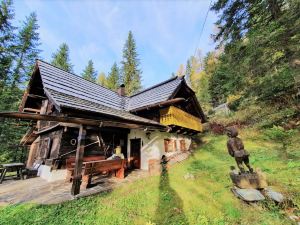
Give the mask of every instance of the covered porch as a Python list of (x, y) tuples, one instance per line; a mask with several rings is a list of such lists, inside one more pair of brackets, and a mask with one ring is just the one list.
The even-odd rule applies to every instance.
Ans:
[[(121, 164), (116, 166), (119, 168), (115, 168), (115, 164), (111, 165), (105, 162), (110, 160), (103, 159), (92, 161), (88, 168), (84, 158), (87, 144), (87, 131), (95, 129), (106, 129), (110, 128), (129, 129), (133, 128), (142, 130), (148, 127), (154, 129), (164, 129), (164, 126), (154, 126), (139, 123), (110, 120), (100, 118), (94, 119), (90, 119), (79, 117), (56, 116), (28, 113), (12, 112), (10, 113), (0, 113), (0, 117), (6, 117), (32, 121), (50, 121), (57, 122), (61, 126), (74, 129), (77, 129), (76, 142), (75, 149), (73, 153), (75, 157), (72, 163), (73, 168), (72, 175), (72, 183), (65, 184), (63, 181), (62, 186), (63, 190), (68, 189), (70, 195), (79, 195), (82, 190), (85, 194), (86, 190), (80, 188), (83, 183), (90, 184), (90, 179), (94, 179), (94, 175), (97, 175), (97, 171), (101, 173), (107, 171), (111, 171), (116, 172), (116, 177), (123, 178), (127, 164), (124, 159)], [(55, 188), (56, 181), (52, 184), (45, 182), (40, 182)], [(29, 179), (31, 180), (20, 181), (20, 184), (30, 182), (34, 179)], [(87, 189), (88, 193), (94, 189)], [(103, 167), (102, 164), (105, 164), (105, 171)], [(35, 192), (34, 186), (31, 191)], [(46, 154), (51, 156), (51, 152)], [(1, 189), (5, 186), (1, 185)], [(8, 196), (11, 191), (8, 191)], [(106, 168), (110, 166), (113, 168)], [(110, 179), (116, 179), (115, 177)]]

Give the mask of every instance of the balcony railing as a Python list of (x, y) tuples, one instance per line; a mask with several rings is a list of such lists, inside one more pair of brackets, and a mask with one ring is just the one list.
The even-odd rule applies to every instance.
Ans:
[(160, 109), (160, 123), (164, 125), (174, 125), (190, 129), (201, 132), (202, 130), (202, 124), (200, 119), (176, 107), (172, 106), (169, 107), (164, 109)]

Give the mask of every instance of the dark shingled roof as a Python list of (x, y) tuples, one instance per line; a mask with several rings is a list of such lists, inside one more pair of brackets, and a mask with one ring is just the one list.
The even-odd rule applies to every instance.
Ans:
[(129, 111), (149, 105), (165, 101), (170, 99), (178, 88), (185, 79), (175, 77), (151, 87), (129, 97), (121, 96), (116, 92), (94, 83), (74, 74), (68, 72), (40, 60), (37, 60), (37, 62), (45, 92), (49, 98), (53, 100), (56, 106), (59, 110), (63, 108), (71, 108), (93, 112), (116, 117), (127, 120), (156, 125), (161, 125), (154, 121), (131, 114)]
[(157, 103), (165, 101), (169, 99), (177, 88), (178, 88), (182, 81), (182, 79), (175, 77), (151, 87), (140, 92), (134, 95), (130, 96), (126, 109), (130, 111), (138, 108)]
[(116, 109), (123, 110), (125, 106), (123, 99), (124, 97), (118, 95), (118, 93), (99, 85), (92, 82), (84, 79), (76, 75), (65, 71), (45, 62), (38, 60), (38, 66), (41, 75), (44, 88), (49, 89), (65, 94), (76, 97), (106, 106), (112, 108)]
[(49, 97), (53, 99), (54, 103), (60, 107), (63, 107), (77, 109), (84, 111), (87, 111), (99, 113), (105, 115), (118, 117), (119, 118), (137, 122), (139, 122), (156, 125), (160, 124), (154, 121), (137, 116), (130, 113), (124, 110), (119, 110), (108, 107), (97, 103), (86, 100), (70, 95), (69, 95), (59, 92), (46, 88), (46, 94), (50, 96)]
[(49, 98), (53, 100), (56, 106), (60, 108), (60, 109), (64, 107), (99, 113), (101, 114), (113, 116), (123, 119), (138, 122), (156, 125), (161, 125), (154, 121), (134, 115), (124, 110), (127, 97), (119, 96), (117, 92), (112, 91), (94, 83), (84, 79), (74, 74), (67, 72), (40, 60), (37, 61), (37, 62), (45, 91)]

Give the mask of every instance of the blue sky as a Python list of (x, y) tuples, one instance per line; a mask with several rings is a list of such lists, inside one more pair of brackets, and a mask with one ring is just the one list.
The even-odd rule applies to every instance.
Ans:
[(206, 0), (191, 1), (177, 0), (169, 0), (153, 1), (149, 0), (137, 1), (130, 0), (126, 1), (85, 1), (73, 0), (60, 1), (50, 0), (46, 1), (30, 0), (23, 1), (19, 0), (14, 3), (17, 23), (21, 21), (34, 10), (38, 17), (39, 29), (42, 51), (41, 55), (44, 60), (50, 61), (52, 53), (56, 51), (61, 43), (66, 42), (70, 48), (70, 57), (76, 74), (80, 74), (86, 65), (89, 59), (93, 60), (97, 71), (108, 73), (112, 65), (115, 61), (119, 64), (122, 58), (122, 49), (130, 29), (132, 31), (137, 45), (137, 49), (141, 63), (143, 87), (147, 87), (169, 78), (172, 72), (176, 72), (180, 64), (185, 63), (189, 56), (193, 54), (197, 47), (204, 53), (214, 49), (215, 45), (209, 36), (215, 31), (214, 23), (218, 18), (213, 12), (209, 12), (204, 31), (199, 41), (199, 36), (210, 1)]

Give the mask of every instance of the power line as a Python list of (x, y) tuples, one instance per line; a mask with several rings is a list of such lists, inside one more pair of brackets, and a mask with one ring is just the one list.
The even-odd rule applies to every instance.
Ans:
[(201, 29), (199, 37), (197, 41), (197, 43), (193, 56), (195, 57), (199, 44), (201, 38), (204, 30), (205, 24), (208, 16), (208, 12), (209, 13), (212, 2), (212, 0), (210, 0), (209, 6), (207, 11), (206, 14), (204, 22)]

